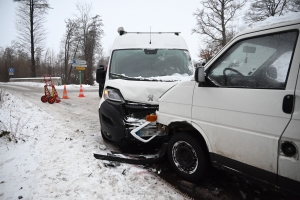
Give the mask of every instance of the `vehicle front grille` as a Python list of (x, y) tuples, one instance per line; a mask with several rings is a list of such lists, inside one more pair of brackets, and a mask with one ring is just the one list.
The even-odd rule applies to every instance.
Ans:
[(132, 102), (126, 102), (125, 107), (126, 109), (133, 110), (158, 110), (158, 105), (147, 104)]
[(155, 113), (156, 110), (158, 110), (158, 105), (147, 104), (134, 102), (126, 102), (125, 107), (126, 113), (130, 115), (133, 115), (133, 117), (144, 117), (148, 114)]
[(145, 105), (125, 105), (126, 109), (133, 110), (158, 110), (158, 106), (156, 105), (147, 106)]

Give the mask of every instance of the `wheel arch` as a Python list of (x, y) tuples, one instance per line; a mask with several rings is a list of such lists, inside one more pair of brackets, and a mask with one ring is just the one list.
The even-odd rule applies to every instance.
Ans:
[(192, 122), (191, 123), (186, 121), (171, 121), (167, 127), (168, 127), (168, 130), (167, 130), (170, 135), (176, 134), (178, 132), (183, 132), (183, 131), (193, 135), (198, 139), (200, 143), (204, 143), (207, 153), (212, 152), (212, 150), (210, 142), (208, 138), (203, 129), (196, 124)]

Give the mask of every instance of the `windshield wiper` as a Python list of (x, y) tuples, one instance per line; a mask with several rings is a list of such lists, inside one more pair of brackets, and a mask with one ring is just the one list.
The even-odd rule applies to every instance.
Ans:
[(155, 79), (151, 78), (135, 77), (130, 77), (120, 74), (118, 74), (110, 72), (110, 75), (113, 75), (114, 78), (121, 78), (127, 80), (145, 81), (149, 81), (164, 82), (174, 82), (177, 80), (167, 80)]
[(113, 75), (114, 78), (121, 78), (126, 80), (130, 78), (126, 76), (121, 74), (118, 74), (110, 72), (110, 75)]
[(130, 77), (126, 76), (126, 75), (109, 72), (111, 73), (109, 74), (114, 76), (114, 78), (121, 78), (127, 80), (144, 80), (144, 78)]

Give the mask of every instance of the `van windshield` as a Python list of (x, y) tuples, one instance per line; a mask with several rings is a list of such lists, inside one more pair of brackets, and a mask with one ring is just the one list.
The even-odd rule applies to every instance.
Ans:
[(119, 78), (129, 80), (142, 80), (173, 81), (182, 80), (190, 78), (193, 74), (194, 70), (189, 53), (189, 52), (185, 50), (171, 49), (126, 49), (124, 50), (117, 50), (113, 51), (112, 56), (110, 63), (110, 78), (114, 79)]

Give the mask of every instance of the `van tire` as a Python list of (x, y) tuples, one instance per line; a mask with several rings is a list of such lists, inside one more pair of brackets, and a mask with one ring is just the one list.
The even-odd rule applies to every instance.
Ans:
[(181, 132), (173, 135), (169, 142), (168, 147), (168, 156), (170, 163), (172, 167), (176, 172), (176, 173), (184, 179), (193, 182), (199, 182), (203, 178), (206, 171), (208, 163), (207, 162), (206, 155), (203, 150), (203, 147), (201, 147), (201, 143), (193, 136), (187, 133)]

